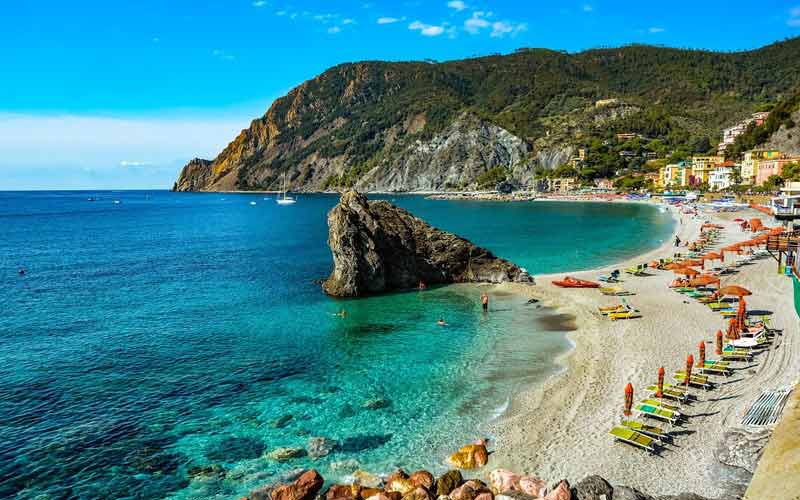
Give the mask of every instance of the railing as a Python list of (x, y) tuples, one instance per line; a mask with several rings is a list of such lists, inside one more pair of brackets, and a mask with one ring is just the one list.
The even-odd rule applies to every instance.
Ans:
[(800, 230), (787, 232), (769, 235), (766, 244), (767, 249), (771, 251), (792, 251), (797, 252), (800, 247)]

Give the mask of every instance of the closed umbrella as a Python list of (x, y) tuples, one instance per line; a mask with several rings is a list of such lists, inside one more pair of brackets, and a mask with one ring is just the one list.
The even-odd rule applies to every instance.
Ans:
[(720, 356), (723, 352), (723, 334), (721, 330), (716, 331), (716, 354)]
[(746, 308), (746, 304), (745, 300), (742, 296), (739, 300), (739, 306), (737, 312), (738, 323), (738, 327), (739, 331), (744, 331), (745, 324)]
[(696, 366), (701, 369), (704, 367), (705, 361), (705, 343), (701, 340), (698, 346), (699, 350), (699, 355)]
[(625, 388), (625, 401), (624, 412), (623, 412), (625, 416), (630, 416), (633, 402), (633, 387), (631, 383), (628, 383)]
[(688, 388), (690, 380), (692, 374), (692, 370), (694, 363), (694, 359), (693, 355), (689, 354), (687, 358), (686, 365), (686, 379), (685, 381)]
[(737, 322), (736, 318), (732, 318), (729, 320), (729, 324), (727, 332), (727, 338), (731, 340), (736, 340), (740, 338), (737, 326)]
[(663, 386), (664, 384), (665, 370), (663, 366), (658, 369), (658, 379), (657, 386), (656, 397), (661, 398), (663, 397)]

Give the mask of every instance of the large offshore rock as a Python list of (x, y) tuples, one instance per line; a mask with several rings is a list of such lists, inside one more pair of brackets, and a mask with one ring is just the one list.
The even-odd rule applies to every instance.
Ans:
[(354, 297), (416, 287), (420, 281), (430, 284), (440, 284), (470, 282), (530, 282), (531, 278), (523, 269), (460, 237), (433, 227), (408, 212), (385, 201), (368, 201), (364, 195), (353, 190), (343, 193), (339, 203), (328, 214), (329, 237), (328, 242), (333, 255), (334, 271), (322, 285), (325, 292), (336, 297)]

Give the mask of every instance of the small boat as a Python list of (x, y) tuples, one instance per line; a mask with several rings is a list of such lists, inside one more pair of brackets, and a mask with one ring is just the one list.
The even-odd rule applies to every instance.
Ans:
[(287, 196), (286, 183), (286, 172), (283, 175), (283, 193), (282, 198), (276, 198), (276, 202), (280, 205), (287, 205), (296, 203), (295, 199)]
[(256, 204), (256, 202), (254, 201), (252, 201), (248, 203), (252, 206), (255, 206)]
[(601, 284), (591, 281), (578, 279), (571, 277), (567, 276), (562, 280), (553, 281), (552, 283), (557, 286), (565, 288), (599, 288)]
[(119, 200), (113, 200), (113, 203), (115, 204), (119, 204), (122, 202)]

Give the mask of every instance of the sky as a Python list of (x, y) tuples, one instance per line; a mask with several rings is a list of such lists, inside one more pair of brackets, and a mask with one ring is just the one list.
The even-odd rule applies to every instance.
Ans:
[(434, 1), (166, 0), (109, 1), (89, 0), (25, 0), (3, 3), (0, 18), (0, 189), (131, 189), (171, 187), (182, 165), (195, 156), (212, 158), (254, 118), (262, 115), (273, 101), (298, 84), (339, 63), (366, 60), (448, 60), (495, 53), (507, 53), (522, 47), (543, 47), (574, 52), (589, 48), (637, 43), (730, 51), (751, 49), (800, 34), (800, 1), (674, 1), (669, 3), (640, 1), (572, 1), (438, 0)]

